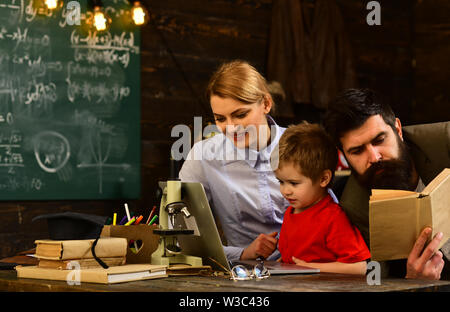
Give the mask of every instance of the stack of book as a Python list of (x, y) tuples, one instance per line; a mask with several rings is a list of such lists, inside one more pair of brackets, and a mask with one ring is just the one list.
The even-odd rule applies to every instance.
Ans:
[(110, 267), (105, 269), (97, 262), (93, 255), (91, 249), (95, 239), (79, 240), (36, 240), (36, 251), (35, 256), (39, 261), (37, 266), (17, 266), (16, 269), (18, 278), (30, 278), (56, 280), (64, 280), (73, 285), (78, 285), (82, 282), (97, 283), (103, 283), (107, 284), (156, 278), (167, 277), (166, 266), (162, 265), (140, 264), (126, 264), (126, 257), (128, 245), (126, 238), (112, 237), (102, 237), (98, 241), (95, 247), (95, 255)]

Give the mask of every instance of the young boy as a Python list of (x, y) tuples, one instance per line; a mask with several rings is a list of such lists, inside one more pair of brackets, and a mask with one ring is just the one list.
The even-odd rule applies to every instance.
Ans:
[[(278, 167), (274, 172), (280, 183), (280, 191), (291, 205), (285, 212), (278, 244), (282, 262), (293, 263), (300, 265), (318, 268), (323, 272), (358, 274), (366, 274), (366, 260), (370, 258), (370, 253), (358, 229), (351, 224), (346, 215), (339, 205), (335, 203), (329, 194), (327, 188), (333, 178), (337, 162), (337, 150), (333, 143), (327, 135), (318, 125), (304, 123), (294, 126), (290, 126), (284, 133), (279, 141), (278, 162)], [(272, 158), (278, 156), (273, 153)]]

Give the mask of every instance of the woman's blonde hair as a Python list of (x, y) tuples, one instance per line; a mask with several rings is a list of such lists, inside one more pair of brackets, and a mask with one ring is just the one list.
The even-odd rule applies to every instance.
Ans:
[(222, 98), (231, 98), (246, 104), (252, 104), (260, 101), (264, 99), (272, 101), (272, 111), (274, 108), (273, 100), (268, 88), (266, 80), (252, 65), (245, 61), (239, 60), (235, 60), (221, 65), (212, 76), (210, 80), (206, 92), (209, 100), (213, 94)]

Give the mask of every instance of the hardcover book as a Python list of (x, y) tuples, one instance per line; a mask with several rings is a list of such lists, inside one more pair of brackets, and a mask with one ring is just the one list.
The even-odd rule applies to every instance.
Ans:
[(42, 279), (66, 281), (72, 283), (77, 284), (85, 282), (88, 283), (97, 283), (108, 284), (125, 282), (142, 280), (167, 277), (166, 266), (164, 265), (138, 264), (129, 264), (127, 265), (109, 267), (108, 269), (98, 268), (68, 270), (64, 270), (47, 268), (42, 268), (35, 266), (17, 266), (16, 269), (18, 278), (25, 278)]
[[(95, 268), (101, 268), (101, 265), (93, 258), (86, 258), (82, 259), (62, 260), (57, 260), (39, 259), (38, 267), (43, 268), (51, 268), (63, 270), (72, 269), (74, 265), (78, 265), (80, 269)], [(122, 256), (123, 257), (107, 257), (99, 258), (108, 266), (116, 266), (125, 265), (126, 261), (126, 257)]]
[[(93, 258), (91, 248), (95, 239), (87, 239), (85, 240), (35, 240), (36, 248), (36, 257), (40, 259), (55, 260), (82, 259), (87, 258)], [(95, 250), (96, 256), (100, 258), (105, 257), (122, 257), (126, 256), (127, 250), (127, 241), (125, 238), (113, 237), (103, 237), (98, 240)]]

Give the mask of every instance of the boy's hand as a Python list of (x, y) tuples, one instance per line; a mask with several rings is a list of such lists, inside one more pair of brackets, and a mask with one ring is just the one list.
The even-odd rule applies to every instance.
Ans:
[(279, 232), (273, 232), (269, 234), (261, 234), (246, 248), (244, 250), (241, 255), (241, 260), (255, 259), (259, 257), (267, 258), (275, 251), (278, 241), (276, 238)]
[(303, 266), (308, 266), (308, 262), (304, 261), (293, 256), (292, 255), (292, 259), (296, 265)]

